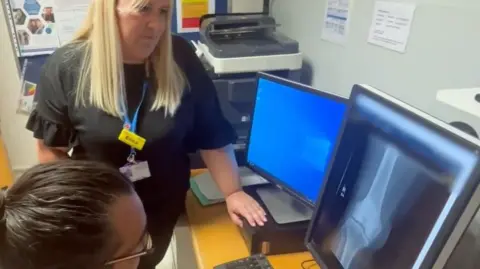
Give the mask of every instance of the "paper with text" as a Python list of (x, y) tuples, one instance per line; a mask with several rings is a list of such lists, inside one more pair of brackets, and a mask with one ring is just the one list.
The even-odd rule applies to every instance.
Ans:
[(91, 0), (77, 0), (73, 2), (57, 0), (57, 12), (56, 16), (58, 38), (61, 46), (67, 43), (73, 38), (75, 33), (81, 26), (87, 15), (89, 5), (91, 2)]
[(388, 2), (378, 1), (375, 5), (372, 23), (368, 40), (369, 43), (373, 44), (403, 53), (405, 52), (409, 37), (412, 23), (414, 16), (416, 5), (411, 3)]
[(328, 0), (326, 10), (322, 27), (322, 33), (321, 38), (327, 41), (339, 44), (344, 44), (347, 40), (351, 9), (352, 4), (352, 0)]

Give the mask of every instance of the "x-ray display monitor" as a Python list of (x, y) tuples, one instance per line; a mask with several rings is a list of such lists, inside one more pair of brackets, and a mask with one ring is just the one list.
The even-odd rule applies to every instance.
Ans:
[(404, 104), (388, 96), (376, 96), (375, 91), (356, 86), (353, 91), (351, 99), (352, 105), (341, 141), (316, 212), (313, 218), (307, 240), (310, 249), (323, 269), (381, 269), (430, 268), (478, 184), (478, 144), (447, 131), (447, 127), (435, 120), (429, 121), (431, 117)]

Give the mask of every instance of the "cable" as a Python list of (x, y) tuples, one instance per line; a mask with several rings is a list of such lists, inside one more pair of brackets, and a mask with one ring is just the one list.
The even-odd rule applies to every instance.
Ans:
[[(307, 260), (302, 262), (301, 265), (302, 269), (309, 269), (313, 266), (316, 266), (317, 265), (315, 260), (311, 259), (312, 260)], [(309, 264), (310, 263), (314, 263), (312, 264), (311, 264), (307, 266), (307, 264)]]

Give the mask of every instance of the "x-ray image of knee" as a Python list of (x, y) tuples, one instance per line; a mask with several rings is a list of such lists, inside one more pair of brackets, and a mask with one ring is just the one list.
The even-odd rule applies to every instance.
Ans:
[(372, 253), (384, 246), (388, 239), (395, 219), (405, 214), (410, 208), (416, 198), (426, 186), (426, 182), (418, 179), (421, 174), (430, 174), (428, 170), (395, 146), (379, 137), (373, 135), (369, 140), (363, 163), (359, 173), (357, 184), (345, 213), (340, 227), (333, 244), (332, 250), (345, 269), (352, 269), (363, 268), (358, 264), (365, 264), (365, 261), (358, 263), (354, 261), (360, 253)]

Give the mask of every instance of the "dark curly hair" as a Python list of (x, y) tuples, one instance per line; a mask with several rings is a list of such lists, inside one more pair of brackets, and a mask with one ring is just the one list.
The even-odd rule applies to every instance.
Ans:
[(131, 183), (117, 170), (96, 162), (65, 160), (38, 165), (26, 171), (8, 190), (0, 192), (0, 268), (5, 269), (88, 269), (103, 268), (105, 261), (111, 258), (117, 246), (116, 237), (108, 215), (109, 208), (117, 197), (134, 193)]

